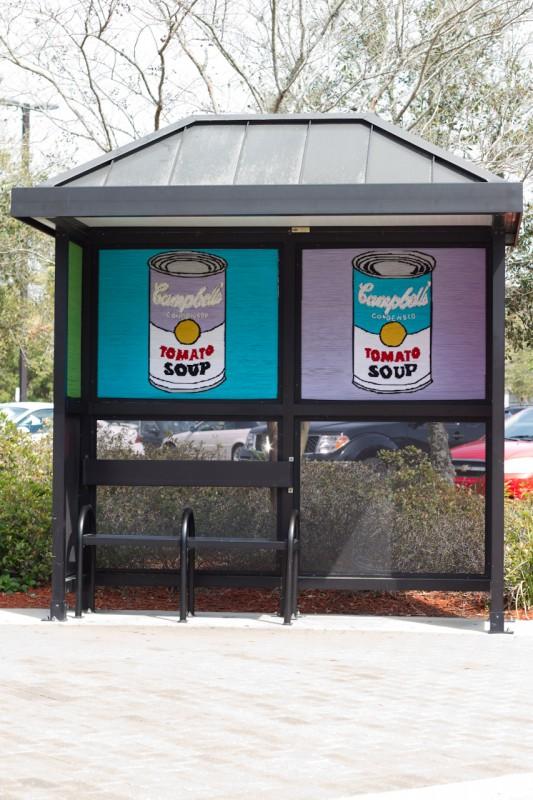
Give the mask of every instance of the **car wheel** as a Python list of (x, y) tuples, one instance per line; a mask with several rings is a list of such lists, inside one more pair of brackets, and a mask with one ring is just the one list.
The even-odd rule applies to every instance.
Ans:
[(237, 443), (239, 444), (234, 445), (231, 452), (231, 460), (239, 460), (239, 451), (244, 448), (244, 444), (240, 443)]

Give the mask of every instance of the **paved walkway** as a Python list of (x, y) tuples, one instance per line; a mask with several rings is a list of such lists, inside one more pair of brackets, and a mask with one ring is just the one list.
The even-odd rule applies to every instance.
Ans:
[(287, 628), (275, 617), (203, 615), (181, 626), (170, 614), (97, 614), (64, 623), (39, 621), (45, 611), (1, 611), (0, 622), (0, 800), (126, 800), (375, 800), (531, 800), (533, 796), (533, 623), (517, 623), (514, 636), (484, 634), (483, 623), (474, 621), (332, 617), (308, 617)]

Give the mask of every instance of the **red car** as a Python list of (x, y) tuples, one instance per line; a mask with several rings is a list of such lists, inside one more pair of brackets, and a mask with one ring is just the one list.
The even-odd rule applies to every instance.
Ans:
[[(511, 497), (520, 498), (529, 493), (533, 493), (533, 408), (528, 408), (507, 419), (505, 427), (504, 471), (506, 490)], [(483, 492), (485, 485), (485, 438), (484, 438), (450, 449), (456, 473), (456, 483)]]

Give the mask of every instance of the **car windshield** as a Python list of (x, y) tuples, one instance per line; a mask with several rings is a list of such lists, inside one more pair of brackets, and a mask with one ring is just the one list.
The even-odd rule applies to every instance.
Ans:
[(508, 440), (520, 440), (533, 441), (533, 408), (528, 408), (512, 416), (505, 424), (505, 438)]
[(192, 422), (188, 421), (178, 420), (180, 421), (164, 421), (159, 423), (164, 433), (170, 435), (178, 433), (190, 431)]
[(28, 407), (21, 407), (20, 405), (16, 405), (2, 404), (0, 407), (0, 413), (3, 413), (9, 420), (14, 421), (23, 415), (28, 411)]

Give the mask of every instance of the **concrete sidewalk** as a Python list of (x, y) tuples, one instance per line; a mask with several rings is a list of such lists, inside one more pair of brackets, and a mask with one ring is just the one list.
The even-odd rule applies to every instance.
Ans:
[(533, 623), (516, 623), (514, 635), (488, 636), (482, 621), (341, 617), (305, 617), (289, 628), (270, 616), (201, 615), (183, 626), (169, 613), (100, 613), (64, 623), (40, 621), (46, 611), (0, 611), (0, 800), (104, 799), (175, 800), (360, 800), (530, 800), (533, 796), (533, 693), (530, 686), (533, 657)]

